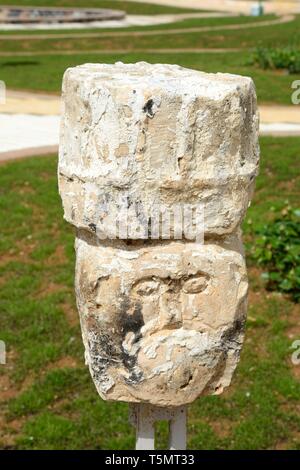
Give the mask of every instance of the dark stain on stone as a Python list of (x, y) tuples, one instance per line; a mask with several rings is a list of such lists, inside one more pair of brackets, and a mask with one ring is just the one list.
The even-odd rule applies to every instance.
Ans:
[(245, 320), (244, 320), (239, 319), (235, 320), (231, 328), (230, 328), (224, 332), (221, 339), (223, 344), (226, 345), (226, 349), (231, 349), (235, 345), (240, 343), (239, 336), (244, 331), (245, 325)]
[(94, 223), (90, 223), (89, 226), (89, 227), (95, 234), (96, 230), (96, 225)]
[(120, 308), (115, 312), (114, 331), (112, 323), (106, 325), (97, 318), (97, 314), (90, 316), (87, 327), (89, 334), (89, 351), (91, 356), (93, 376), (97, 381), (101, 382), (105, 381), (106, 372), (109, 367), (118, 367), (122, 364), (128, 373), (128, 377), (124, 379), (127, 384), (137, 384), (143, 379), (143, 373), (136, 368), (138, 349), (135, 354), (130, 354), (124, 349), (123, 344), (127, 334), (131, 332), (134, 334), (132, 344), (136, 343), (141, 339), (142, 335), (140, 331), (144, 323), (141, 304), (138, 302), (133, 303), (128, 297), (124, 296), (120, 300)]
[(154, 102), (153, 99), (149, 99), (146, 103), (143, 108), (143, 111), (148, 117), (153, 118), (154, 114), (153, 109), (152, 110)]
[(138, 302), (135, 303), (134, 308), (132, 313), (128, 313), (131, 309), (131, 303), (128, 298), (124, 298), (121, 303), (121, 307), (120, 316), (118, 320), (119, 325), (122, 331), (122, 336), (124, 339), (128, 332), (132, 332), (137, 335), (144, 324), (143, 317), (141, 311), (141, 304)]
[(93, 329), (94, 337), (93, 339), (90, 335), (89, 344), (89, 350), (92, 360), (92, 370), (94, 378), (101, 381), (101, 379), (105, 374), (108, 367), (113, 364), (120, 361), (120, 350), (114, 342), (111, 335), (104, 333), (99, 334), (100, 327)]
[(131, 208), (132, 204), (133, 206), (133, 201), (132, 201), (130, 196), (127, 196), (126, 199), (126, 207), (127, 209)]
[(121, 360), (124, 366), (128, 371), (130, 375), (126, 382), (131, 383), (138, 383), (142, 377), (142, 373), (138, 373), (134, 370), (137, 362), (137, 353), (134, 355), (130, 355), (123, 347), (122, 343), (128, 333), (131, 332), (134, 334), (134, 338), (132, 344), (136, 343), (140, 340), (142, 336), (140, 331), (144, 323), (142, 314), (141, 305), (138, 301), (133, 305), (128, 297), (124, 297), (121, 302), (121, 306), (117, 321), (118, 321), (118, 329), (120, 333), (121, 353)]

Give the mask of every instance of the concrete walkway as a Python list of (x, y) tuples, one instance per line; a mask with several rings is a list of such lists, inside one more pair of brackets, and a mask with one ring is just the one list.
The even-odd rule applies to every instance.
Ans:
[(260, 115), (260, 135), (286, 136), (300, 136), (300, 105), (281, 106), (277, 105), (262, 105), (259, 107)]
[(51, 147), (56, 150), (59, 139), (59, 122), (60, 118), (56, 115), (52, 116), (25, 114), (0, 114), (0, 160), (31, 155), (34, 148), (38, 149)]
[(40, 93), (36, 93), (17, 91), (9, 90), (6, 94), (6, 104), (0, 104), (0, 114), (29, 114), (43, 116), (41, 115), (48, 116), (59, 115), (61, 110), (61, 106), (60, 99), (57, 95), (53, 95)]
[(5, 104), (0, 105), (0, 163), (10, 160), (32, 156), (50, 154), (56, 153), (58, 149), (59, 133), (59, 124), (61, 108), (60, 98), (58, 96), (39, 93), (31, 93), (8, 90)]
[[(59, 137), (59, 126), (61, 105), (59, 96), (43, 94), (12, 91), (8, 91), (6, 105), (0, 105), (0, 162), (30, 156), (48, 154), (57, 152)], [(260, 121), (261, 119), (260, 131), (261, 135), (287, 136), (292, 135), (300, 136), (300, 106), (293, 105), (289, 106), (267, 105), (262, 105), (260, 108)]]
[[(251, 7), (255, 1), (239, 0), (209, 0), (209, 2), (206, 0), (147, 0), (148, 3), (160, 5), (165, 5), (174, 7), (185, 8), (199, 9), (217, 11), (235, 12), (238, 13), (249, 14)], [(288, 13), (300, 13), (300, 2), (297, 0), (270, 0), (264, 2), (265, 13), (275, 13), (279, 14)], [(128, 0), (135, 2), (142, 3), (146, 0)]]

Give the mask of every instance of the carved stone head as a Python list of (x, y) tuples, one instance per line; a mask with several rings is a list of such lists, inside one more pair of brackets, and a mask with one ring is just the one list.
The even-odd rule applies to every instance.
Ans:
[(244, 260), (240, 254), (215, 245), (198, 245), (194, 243), (175, 242), (162, 245), (143, 247), (130, 251), (119, 248), (91, 246), (83, 240), (77, 240), (77, 266), (76, 289), (88, 364), (99, 393), (106, 399), (133, 401), (146, 401), (162, 406), (174, 406), (190, 402), (202, 393), (220, 393), (229, 382), (237, 362), (242, 341), (245, 316), (247, 281)]
[[(258, 123), (255, 88), (251, 78), (227, 74), (208, 74), (172, 65), (141, 63), (134, 64), (87, 64), (66, 70), (63, 85), (64, 112), (62, 117), (58, 175), (65, 219), (77, 228), (76, 293), (87, 362), (98, 391), (103, 399), (147, 403), (160, 406), (177, 406), (192, 402), (202, 394), (219, 393), (229, 384), (240, 355), (246, 311), (247, 279), (240, 234), (240, 226), (251, 199), (259, 162)], [(174, 221), (177, 206), (201, 207), (203, 211), (203, 245), (197, 237), (192, 243), (185, 231), (182, 239), (176, 240), (177, 229), (173, 228), (173, 239), (167, 239), (162, 232), (163, 220), (159, 217), (157, 236), (149, 235), (149, 221), (157, 206), (161, 208), (160, 215), (172, 214)], [(120, 199), (131, 212), (125, 230), (127, 236), (112, 237), (111, 233), (120, 214)], [(188, 229), (198, 225), (189, 219)], [(135, 235), (144, 231), (145, 237)]]

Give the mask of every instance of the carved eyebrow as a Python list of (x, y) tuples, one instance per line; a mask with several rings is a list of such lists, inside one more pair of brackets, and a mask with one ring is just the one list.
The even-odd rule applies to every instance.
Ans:
[(134, 287), (141, 283), (148, 282), (153, 282), (158, 281), (156, 282), (161, 282), (163, 279), (157, 276), (152, 275), (154, 276), (149, 275), (149, 276), (135, 280), (134, 284), (133, 282), (133, 287)]
[(182, 277), (183, 281), (186, 281), (190, 279), (203, 277), (208, 278), (210, 277), (209, 274), (203, 271), (198, 271), (195, 273), (186, 275)]
[(207, 279), (209, 279), (210, 276), (206, 273), (202, 271), (198, 271), (197, 273), (189, 274), (185, 274), (177, 278), (165, 277), (167, 278), (158, 278), (165, 283), (171, 283), (169, 282), (180, 283), (184, 283), (188, 280), (196, 278), (195, 279), (203, 277)]
[(165, 277), (165, 278), (157, 276), (149, 276), (136, 280), (132, 286), (132, 289), (136, 289), (145, 285), (145, 286), (149, 283), (154, 283), (171, 285), (183, 287), (186, 282), (193, 279), (198, 279), (204, 278), (208, 281), (210, 277), (208, 274), (201, 271), (196, 272), (198, 273), (190, 274), (186, 274), (178, 278), (172, 278), (169, 276)]
[(161, 283), (161, 279), (157, 277), (146, 277), (148, 278), (141, 279), (137, 281), (133, 284), (132, 289), (136, 289), (137, 290), (145, 288), (156, 289), (159, 285)]
[[(207, 286), (210, 278), (210, 276), (206, 275), (203, 273), (189, 277), (186, 281), (182, 283), (183, 290), (186, 291), (187, 289), (187, 293), (195, 293), (193, 294), (199, 293), (206, 289)], [(197, 281), (202, 281), (202, 285), (197, 283)], [(193, 284), (192, 280), (195, 280), (195, 283)], [(190, 284), (187, 283), (191, 282), (190, 283)]]

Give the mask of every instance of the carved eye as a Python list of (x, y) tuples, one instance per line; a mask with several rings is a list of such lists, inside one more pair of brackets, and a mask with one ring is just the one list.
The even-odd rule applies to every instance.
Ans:
[(203, 275), (200, 276), (191, 278), (186, 281), (183, 285), (183, 291), (186, 293), (194, 294), (199, 293), (205, 290), (208, 284), (208, 279)]
[(157, 280), (149, 280), (139, 283), (136, 287), (136, 292), (140, 295), (145, 296), (149, 296), (154, 293), (158, 291), (159, 283)]

